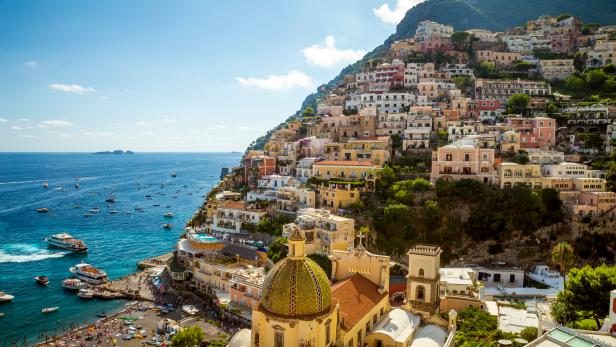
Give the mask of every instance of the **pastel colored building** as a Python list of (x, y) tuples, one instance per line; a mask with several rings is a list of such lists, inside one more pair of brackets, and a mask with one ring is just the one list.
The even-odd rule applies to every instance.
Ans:
[(357, 203), (360, 201), (360, 188), (356, 185), (350, 183), (338, 182), (328, 182), (330, 183), (323, 184), (318, 187), (319, 199), (321, 208), (323, 208), (334, 211), (347, 208), (349, 205)]
[(304, 235), (306, 239), (306, 253), (309, 254), (319, 253), (328, 255), (334, 250), (349, 250), (354, 247), (355, 229), (355, 223), (354, 219), (343, 217), (335, 214), (325, 209), (318, 209), (309, 208), (299, 210), (295, 222), (283, 225), (283, 237), (290, 237), (296, 230), (300, 230)]
[(554, 146), (556, 142), (556, 120), (551, 118), (543, 117), (528, 118), (518, 117), (508, 117), (505, 122), (506, 126), (520, 133), (520, 148), (539, 148), (548, 149)]
[(473, 179), (486, 183), (492, 183), (494, 179), (494, 149), (490, 148), (480, 148), (476, 140), (472, 139), (464, 139), (452, 144), (440, 147), (432, 154), (432, 169), (430, 179), (433, 184), (439, 179), (450, 180)]
[(329, 180), (333, 179), (354, 181), (359, 180), (369, 180), (374, 181), (376, 178), (376, 173), (382, 169), (381, 165), (373, 164), (369, 162), (340, 160), (340, 161), (325, 160), (313, 163), (313, 177), (320, 179)]

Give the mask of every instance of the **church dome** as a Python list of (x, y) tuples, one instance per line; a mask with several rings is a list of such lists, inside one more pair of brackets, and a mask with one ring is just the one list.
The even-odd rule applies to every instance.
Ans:
[(263, 285), (261, 305), (267, 312), (283, 316), (298, 317), (319, 314), (329, 310), (331, 303), (331, 289), (329, 278), (317, 263), (305, 256), (300, 258), (288, 257), (280, 261), (268, 272)]

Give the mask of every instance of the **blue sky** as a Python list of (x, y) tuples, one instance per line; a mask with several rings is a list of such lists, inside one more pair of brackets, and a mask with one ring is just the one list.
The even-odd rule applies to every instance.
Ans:
[(395, 31), (395, 25), (417, 0), (382, 0), (170, 1), (110, 1), (0, 0), (0, 151), (92, 151), (112, 149), (128, 149), (138, 151), (221, 151), (242, 150), (254, 139), (296, 111), (307, 94), (336, 75), (341, 68), (361, 57)]

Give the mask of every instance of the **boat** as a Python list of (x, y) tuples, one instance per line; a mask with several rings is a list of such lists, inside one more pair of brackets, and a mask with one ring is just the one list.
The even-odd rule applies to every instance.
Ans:
[(92, 208), (94, 209), (90, 209), (89, 212), (92, 213), (99, 213), (100, 211), (100, 209), (98, 208)]
[(105, 200), (105, 202), (110, 203), (114, 203), (116, 202), (115, 198), (109, 198)]
[(80, 207), (80, 205), (75, 205), (74, 207), (75, 209), (79, 209)]
[(34, 278), (37, 283), (43, 285), (47, 285), (49, 284), (49, 280), (47, 276), (37, 276)]
[(97, 313), (97, 317), (103, 318), (107, 317), (107, 316), (106, 312), (102, 311), (102, 312)]
[(159, 204), (154, 204), (153, 207), (158, 207), (161, 205)]
[(70, 279), (67, 279), (62, 282), (62, 286), (64, 289), (71, 290), (77, 290), (84, 289), (86, 288), (86, 284), (85, 282), (78, 279), (72, 278), (68, 278)]
[(91, 299), (94, 297), (94, 293), (92, 290), (86, 289), (80, 289), (78, 293), (77, 292), (77, 296), (83, 299)]
[(49, 212), (49, 209), (47, 208), (38, 208), (35, 210), (39, 213), (45, 213)]
[(171, 212), (168, 212), (164, 214), (164, 217), (167, 218), (173, 218), (174, 216), (175, 215)]
[(114, 210), (110, 211), (110, 214), (115, 214), (119, 212), (117, 211)]
[(75, 252), (85, 252), (88, 248), (84, 242), (71, 236), (70, 234), (66, 233), (62, 233), (56, 234), (50, 237), (45, 239), (50, 247), (54, 247), (69, 250)]
[(151, 195), (147, 195), (146, 194), (145, 199), (151, 199), (152, 198)]
[(9, 302), (13, 300), (14, 298), (14, 296), (1, 291), (0, 292), (0, 302)]
[(99, 284), (106, 283), (108, 280), (107, 274), (102, 270), (98, 269), (93, 266), (85, 263), (81, 263), (74, 266), (69, 269), (72, 274), (77, 278), (88, 283), (95, 284)]
[(4, 313), (0, 312), (0, 318), (2, 318), (6, 315)]
[(94, 215), (90, 213), (86, 213), (82, 215), (84, 216), (82, 217), (91, 217)]
[(48, 308), (44, 308), (42, 309), (42, 313), (49, 313), (58, 311), (59, 307), (50, 307)]
[(143, 210), (143, 208), (139, 207), (135, 207), (135, 209), (133, 210), (140, 212), (144, 211)]
[(171, 177), (176, 177), (177, 176), (176, 172), (172, 172), (171, 175)]
[(167, 223), (165, 223), (164, 225), (163, 223), (163, 228), (166, 229), (172, 229), (172, 225)]
[(80, 188), (80, 187), (79, 183), (77, 183), (73, 186), (75, 186), (75, 188)]
[(48, 189), (49, 185), (48, 186), (48, 182), (44, 182), (43, 184), (43, 188)]

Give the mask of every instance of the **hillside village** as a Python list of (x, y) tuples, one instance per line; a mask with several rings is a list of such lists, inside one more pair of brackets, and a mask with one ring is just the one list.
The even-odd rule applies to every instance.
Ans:
[[(480, 28), (457, 33), (451, 26), (430, 21), (420, 22), (414, 36), (393, 42), (385, 54), (368, 62), (359, 73), (345, 76), (337, 87), (320, 91), (324, 97), (274, 130), (264, 143), (256, 143), (245, 153), (240, 166), (225, 172), (201, 209), (196, 212), (166, 269), (174, 281), (233, 308), (227, 312), (252, 329), (241, 330), (231, 341), (231, 346), (475, 346), (498, 341), (499, 345), (572, 346), (571, 340), (585, 341), (590, 347), (614, 344), (611, 326), (616, 320), (610, 297), (600, 297), (601, 313), (584, 309), (567, 319), (554, 310), (567, 302), (562, 293), (569, 293), (588, 271), (608, 271), (601, 267), (571, 270), (566, 285), (564, 275), (574, 266), (614, 264), (616, 248), (616, 66), (616, 27), (587, 24), (567, 14), (556, 17), (541, 17), (498, 34)], [(480, 337), (468, 321), (484, 319), (495, 322), (489, 334)], [(590, 318), (594, 332), (587, 331), (581, 320)], [(560, 255), (575, 249), (567, 261)]]

